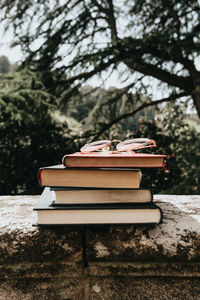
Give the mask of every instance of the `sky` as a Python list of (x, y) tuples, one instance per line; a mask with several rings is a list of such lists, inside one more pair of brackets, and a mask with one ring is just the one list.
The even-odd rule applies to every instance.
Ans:
[[(13, 37), (11, 30), (4, 34), (3, 31), (1, 24), (0, 25), (0, 56), (5, 55), (9, 59), (10, 63), (20, 62), (23, 58), (23, 55), (19, 45), (13, 48), (10, 47)], [(104, 83), (104, 88), (115, 87), (120, 88), (124, 87), (124, 85), (120, 80), (118, 77), (119, 76), (116, 72), (109, 76), (108, 77), (105, 84)], [(152, 92), (154, 96), (153, 98), (156, 100), (163, 98), (168, 96), (168, 93), (164, 94), (162, 93), (164, 92), (159, 91), (156, 84), (154, 84), (152, 79), (151, 83), (153, 83), (152, 88)], [(88, 84), (94, 87), (99, 86), (100, 83), (98, 78), (94, 77), (88, 81)], [(192, 108), (188, 108), (188, 112), (190, 113)], [(147, 78), (148, 82), (151, 79)]]
[[(3, 33), (3, 29), (1, 25), (0, 26), (0, 56), (1, 56), (5, 55), (9, 60), (11, 64), (18, 62), (19, 62), (23, 59), (23, 55), (21, 50), (19, 46), (12, 48), (10, 46), (12, 42), (13, 36), (13, 35), (10, 29), (6, 34)], [(123, 86), (119, 80), (117, 74), (113, 74), (107, 79), (106, 84), (106, 88), (115, 86), (122, 87), (124, 87)], [(93, 86), (98, 86), (99, 84), (98, 80), (97, 78), (93, 78), (92, 80), (91, 78), (90, 84)]]
[[(12, 41), (12, 34), (13, 33), (9, 32), (5, 35), (3, 35), (3, 31), (0, 25), (0, 35), (1, 39), (0, 46), (0, 56), (5, 55), (9, 59), (10, 63), (13, 63), (21, 61), (23, 59), (23, 55), (19, 46), (10, 49), (10, 45)], [(107, 80), (104, 86), (106, 88), (113, 87), (122, 88), (123, 86), (116, 73), (113, 73)], [(163, 98), (163, 94), (158, 90), (156, 84), (155, 87), (153, 85), (153, 94), (156, 95), (155, 100)], [(89, 82), (88, 84), (94, 87), (99, 85), (99, 80), (96, 78), (92, 78)], [(188, 113), (192, 112), (190, 106), (188, 109)], [(165, 96), (168, 97), (167, 93)]]
[(10, 63), (14, 63), (20, 61), (22, 58), (22, 53), (19, 46), (18, 46), (14, 48), (10, 48), (10, 43), (11, 45), (13, 35), (12, 34), (11, 30), (8, 30), (6, 34), (4, 34), (3, 29), (1, 24), (0, 27), (0, 56), (5, 55), (9, 59)]

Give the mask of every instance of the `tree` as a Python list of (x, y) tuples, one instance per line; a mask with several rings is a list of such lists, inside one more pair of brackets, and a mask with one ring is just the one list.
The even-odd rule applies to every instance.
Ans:
[(10, 63), (7, 57), (5, 56), (0, 56), (0, 73), (5, 74), (9, 72), (10, 70)]
[[(104, 89), (99, 89), (91, 94), (92, 97), (97, 99), (96, 104), (93, 109), (89, 112), (88, 117), (83, 120), (84, 124), (83, 128), (83, 132), (87, 135), (92, 135), (94, 140), (95, 140), (100, 136), (106, 131), (107, 136), (115, 127), (116, 134), (120, 132), (120, 128), (123, 128), (122, 132), (128, 129), (132, 128), (132, 131), (138, 127), (138, 119), (142, 117), (146, 113), (146, 120), (153, 119), (154, 115), (154, 111), (148, 107), (146, 107), (148, 100), (146, 97), (142, 97), (141, 95), (129, 93), (125, 93), (124, 89), (110, 88), (108, 90)], [(136, 111), (137, 103), (139, 98), (140, 105)], [(143, 106), (145, 105), (146, 111), (142, 111)], [(135, 115), (132, 117), (132, 111), (135, 111)], [(150, 114), (147, 117), (147, 111)], [(125, 115), (127, 117), (126, 120), (124, 120)], [(128, 117), (131, 116), (131, 118)]]
[(52, 103), (55, 101), (46, 91), (37, 74), (28, 71), (24, 71), (19, 73), (15, 73), (6, 77), (2, 75), (0, 78), (1, 85), (0, 94), (0, 143), (1, 156), (0, 165), (1, 172), (0, 181), (0, 194), (37, 194), (42, 192), (37, 181), (37, 174), (40, 167), (47, 165), (60, 164), (64, 154), (74, 152), (75, 148), (74, 142), (67, 127), (63, 124), (54, 120), (53, 115), (55, 107)]
[[(114, 71), (124, 73), (119, 75), (127, 86), (124, 90), (125, 94), (131, 89), (133, 93), (137, 91), (148, 96), (147, 105), (152, 105), (162, 102), (160, 98), (157, 102), (151, 91), (153, 80), (159, 89), (168, 93), (162, 101), (172, 101), (187, 96), (192, 99), (200, 117), (200, 73), (198, 69), (198, 58), (200, 50), (199, 34), (200, 30), (200, 6), (198, 0), (187, 1), (183, 0), (174, 0), (170, 1), (162, 0), (151, 1), (147, 0), (124, 1), (106, 0), (76, 0), (66, 1), (34, 0), (36, 1), (14, 0), (0, 4), (4, 21), (10, 26), (13, 25), (15, 40), (13, 45), (20, 44), (26, 56), (24, 63), (34, 70), (43, 72), (43, 81), (50, 92), (58, 96), (64, 104), (72, 94), (78, 93), (78, 87), (89, 79), (97, 75), (104, 79)], [(137, 107), (129, 114), (135, 114)]]
[[(158, 116), (156, 121), (147, 121), (143, 120), (140, 127), (134, 132), (130, 132), (128, 138), (136, 136), (146, 137), (148, 136), (157, 141), (157, 148), (154, 149), (155, 153), (163, 153), (167, 154), (166, 164), (166, 168), (160, 169), (153, 168), (151, 169), (147, 168), (142, 170), (143, 174), (143, 182), (144, 186), (148, 186), (153, 189), (154, 193), (169, 194), (199, 194), (200, 174), (200, 167), (198, 163), (200, 154), (199, 152), (200, 144), (200, 132), (198, 132), (188, 124), (185, 113), (185, 106), (181, 102), (178, 107), (172, 103), (168, 103), (165, 111), (164, 111)], [(149, 150), (150, 154), (153, 150)]]

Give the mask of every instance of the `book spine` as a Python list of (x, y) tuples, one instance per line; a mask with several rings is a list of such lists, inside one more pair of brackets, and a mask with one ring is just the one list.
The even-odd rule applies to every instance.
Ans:
[(66, 167), (65, 162), (66, 157), (67, 159), (67, 155), (65, 155), (64, 157), (63, 155), (62, 162), (63, 166)]
[(157, 207), (160, 211), (160, 222), (159, 220), (158, 224), (162, 224), (163, 222), (163, 213), (162, 209), (158, 206)]
[(153, 192), (150, 188), (149, 190), (151, 194), (151, 202), (153, 202)]
[(162, 224), (163, 218), (163, 212), (161, 208), (156, 204), (153, 202), (152, 201), (152, 206), (156, 209), (158, 209), (160, 213), (160, 218), (158, 222), (155, 224)]
[(42, 175), (41, 177), (42, 169), (39, 169), (38, 172), (37, 176), (38, 180), (39, 183), (41, 187), (43, 187), (42, 180)]

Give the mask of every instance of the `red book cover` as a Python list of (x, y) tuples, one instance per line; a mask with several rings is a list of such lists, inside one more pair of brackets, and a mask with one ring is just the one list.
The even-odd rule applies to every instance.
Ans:
[(72, 154), (68, 154), (63, 157), (62, 162), (65, 167), (142, 167), (164, 167), (164, 159), (167, 155), (149, 154), (145, 153), (123, 152), (106, 152), (100, 151), (102, 152), (93, 152), (87, 153), (77, 152)]

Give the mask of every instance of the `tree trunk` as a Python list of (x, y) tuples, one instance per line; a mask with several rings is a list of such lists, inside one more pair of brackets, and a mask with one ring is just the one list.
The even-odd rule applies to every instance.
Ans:
[(196, 106), (197, 113), (200, 119), (200, 84), (197, 84), (195, 88), (192, 93), (192, 97), (194, 102), (195, 108)]

